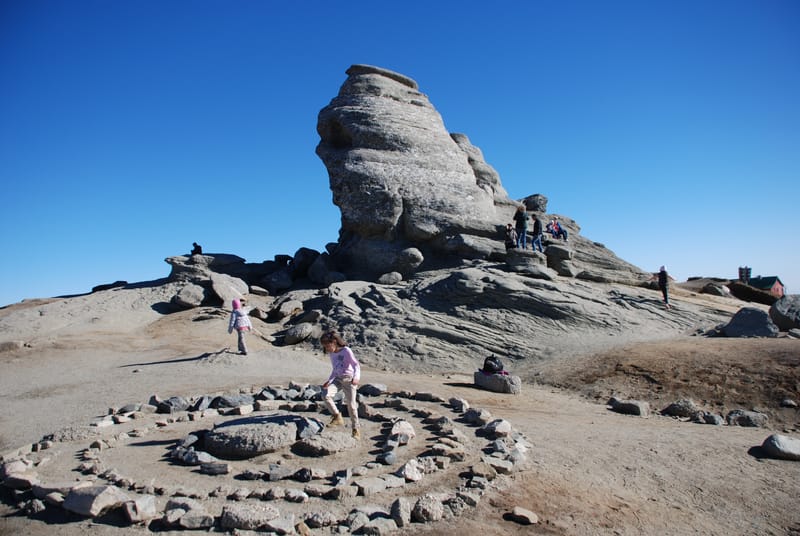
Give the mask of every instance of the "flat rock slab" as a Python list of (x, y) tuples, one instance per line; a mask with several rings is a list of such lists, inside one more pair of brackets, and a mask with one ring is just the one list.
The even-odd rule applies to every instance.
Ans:
[(215, 429), (207, 434), (205, 440), (205, 448), (210, 454), (223, 459), (247, 459), (264, 454), (273, 452), (290, 446), (296, 441), (297, 433), (297, 424), (286, 419), (284, 422), (266, 422), (226, 426)]
[(329, 455), (355, 447), (358, 442), (349, 435), (342, 433), (333, 433), (331, 434), (315, 436), (301, 440), (294, 445), (293, 450), (300, 455), (320, 457)]

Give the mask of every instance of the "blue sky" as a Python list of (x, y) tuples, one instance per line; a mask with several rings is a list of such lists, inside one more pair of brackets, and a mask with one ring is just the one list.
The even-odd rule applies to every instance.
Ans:
[(664, 264), (679, 281), (692, 276), (735, 277), (739, 266), (751, 265), (754, 275), (778, 275), (792, 293), (800, 292), (799, 199), (800, 177), (800, 2), (792, 0), (644, 1), (443, 1), (369, 2), (4, 0), (0, 5), (0, 305), (31, 298), (88, 292), (95, 285), (121, 280), (145, 281), (169, 275), (165, 257), (187, 253), (195, 240), (208, 252), (232, 253), (256, 263), (305, 246), (320, 250), (339, 235), (339, 210), (332, 204), (326, 169), (315, 154), (317, 113), (336, 95), (350, 65), (363, 62), (393, 70), (415, 79), (441, 114), (448, 131), (466, 133), (497, 171), (512, 199), (540, 192), (549, 198), (548, 210), (576, 219), (586, 237), (605, 244), (620, 257), (650, 272)]

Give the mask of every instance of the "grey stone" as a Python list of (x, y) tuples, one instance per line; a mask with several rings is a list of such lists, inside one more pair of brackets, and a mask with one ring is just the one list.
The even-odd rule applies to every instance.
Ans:
[(507, 374), (487, 374), (480, 370), (474, 371), (474, 382), (477, 386), (487, 390), (500, 393), (517, 394), (521, 393), (521, 381), (520, 377)]
[(800, 461), (800, 439), (794, 438), (779, 434), (773, 434), (766, 438), (762, 445), (763, 451), (770, 457), (780, 459), (796, 461)]
[(470, 407), (468, 402), (464, 399), (460, 398), (454, 398), (449, 399), (448, 403), (453, 409), (455, 411), (459, 413), (463, 413), (467, 411)]
[(689, 399), (682, 399), (669, 404), (665, 409), (661, 410), (661, 414), (667, 416), (680, 417), (687, 418), (692, 416), (699, 410), (693, 400)]
[(63, 509), (85, 516), (96, 517), (108, 510), (121, 507), (125, 503), (132, 499), (116, 486), (107, 486), (98, 486), (78, 487), (71, 489), (65, 498), (63, 505)]
[(515, 506), (510, 514), (510, 518), (514, 521), (523, 525), (527, 525), (536, 524), (539, 522), (539, 518), (537, 514), (529, 510), (519, 506)]
[(247, 294), (249, 290), (247, 283), (239, 278), (222, 273), (211, 272), (209, 276), (211, 283), (211, 288), (216, 295), (220, 298), (225, 307), (231, 307), (232, 300), (241, 298)]
[(383, 285), (394, 285), (402, 281), (403, 277), (401, 273), (397, 272), (390, 272), (382, 275), (378, 278), (377, 282)]
[(795, 294), (793, 295), (785, 295), (770, 306), (769, 312), (769, 316), (776, 326), (782, 331), (789, 331), (793, 329), (800, 328), (800, 295)]
[(174, 396), (157, 404), (157, 412), (163, 414), (169, 414), (188, 410), (190, 406), (189, 402), (186, 398), (179, 396)]
[(374, 397), (383, 395), (389, 390), (385, 384), (375, 383), (366, 384), (360, 385), (358, 389), (358, 393), (365, 396)]
[(755, 427), (766, 427), (768, 422), (768, 417), (766, 414), (754, 411), (738, 410), (733, 410), (727, 414), (726, 419), (727, 423), (732, 426)]
[(127, 518), (130, 523), (144, 523), (157, 517), (158, 513), (156, 506), (156, 499), (154, 495), (147, 494), (137, 496), (132, 500), (128, 501), (123, 504), (123, 509)]
[(395, 474), (400, 477), (401, 477), (410, 482), (417, 482), (423, 478), (423, 471), (420, 462), (416, 459), (411, 459), (402, 466), (398, 470)]
[(318, 435), (298, 441), (293, 448), (296, 452), (302, 455), (319, 457), (329, 455), (355, 447), (357, 443), (356, 439), (351, 438), (349, 434), (338, 433), (327, 435)]
[(407, 527), (410, 522), (411, 524), (411, 503), (406, 497), (398, 497), (392, 504), (391, 512), (393, 520), (398, 527)]
[(332, 526), (338, 524), (338, 517), (330, 511), (326, 511), (316, 512), (306, 516), (305, 523), (311, 528), (319, 528)]
[(369, 520), (369, 522), (362, 526), (359, 530), (359, 534), (381, 536), (394, 533), (398, 527), (394, 520), (390, 518), (378, 517), (377, 518)]
[(386, 481), (377, 477), (369, 477), (355, 480), (354, 485), (358, 487), (360, 496), (368, 496), (380, 493), (386, 489)]
[(619, 400), (615, 398), (611, 398), (608, 403), (613, 411), (624, 414), (645, 417), (649, 417), (650, 413), (650, 408), (649, 403), (643, 401), (633, 400)]
[(507, 437), (512, 433), (513, 429), (510, 422), (504, 419), (495, 419), (482, 427), (482, 430), (490, 437)]
[(188, 283), (172, 298), (172, 302), (184, 308), (192, 308), (200, 306), (206, 300), (206, 290), (199, 285), (192, 283)]
[(471, 408), (465, 412), (463, 417), (465, 421), (472, 424), (483, 425), (487, 424), (492, 418), (491, 413), (487, 410), (483, 409)]
[(206, 434), (205, 443), (206, 450), (214, 456), (225, 459), (245, 459), (272, 452), (291, 445), (295, 442), (297, 433), (297, 425), (288, 419), (284, 419), (278, 422), (260, 422), (256, 424), (244, 424), (219, 427)]
[(280, 513), (276, 508), (270, 505), (262, 503), (236, 503), (224, 505), (220, 518), (220, 525), (223, 529), (260, 530), (266, 527), (269, 522), (279, 517)]
[(727, 337), (777, 337), (779, 330), (766, 311), (750, 307), (744, 307), (737, 312), (726, 326), (722, 328), (723, 335)]
[(305, 340), (311, 336), (314, 330), (314, 326), (310, 323), (302, 322), (288, 328), (284, 336), (284, 344), (291, 345), (299, 343)]
[(418, 499), (414, 505), (411, 512), (411, 520), (415, 522), (426, 523), (440, 521), (444, 515), (444, 506), (439, 498), (432, 494), (425, 494)]

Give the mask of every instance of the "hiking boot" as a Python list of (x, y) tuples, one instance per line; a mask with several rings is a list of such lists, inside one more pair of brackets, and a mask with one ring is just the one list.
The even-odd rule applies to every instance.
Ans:
[(332, 417), (329, 423), (330, 426), (339, 426), (344, 424), (344, 421), (342, 416), (341, 413), (338, 413)]
[(355, 440), (356, 439), (360, 440), (361, 438), (360, 430), (358, 429), (353, 429), (352, 432), (352, 436)]

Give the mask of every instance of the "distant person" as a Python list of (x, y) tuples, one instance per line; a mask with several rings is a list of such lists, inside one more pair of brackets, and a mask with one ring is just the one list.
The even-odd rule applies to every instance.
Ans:
[(322, 335), (320, 341), (324, 349), (329, 355), (332, 367), (331, 374), (322, 386), (325, 393), (325, 405), (332, 415), (329, 425), (334, 426), (344, 425), (344, 421), (334, 402), (334, 398), (339, 390), (343, 391), (350, 418), (352, 434), (353, 438), (360, 439), (357, 399), (357, 390), (360, 379), (360, 364), (349, 347), (339, 334), (334, 331), (329, 331)]
[(555, 239), (563, 238), (564, 242), (568, 242), (568, 234), (565, 228), (561, 226), (559, 222), (557, 217), (554, 217), (548, 225), (547, 229)]
[(516, 232), (511, 223), (508, 223), (505, 232), (505, 246), (507, 251), (510, 249), (517, 249), (517, 240), (518, 236)]
[(245, 338), (245, 334), (252, 329), (252, 324), (247, 313), (244, 310), (239, 299), (235, 299), (231, 302), (233, 308), (229, 322), (228, 333), (232, 333), (234, 329), (237, 331), (238, 343), (238, 350), (241, 355), (247, 355), (248, 351), (246, 345)]
[(517, 248), (526, 249), (527, 243), (527, 237), (528, 215), (524, 206), (519, 206), (513, 218), (516, 221), (515, 228), (517, 235)]
[(663, 297), (663, 301), (667, 309), (671, 309), (671, 306), (669, 302), (668, 289), (669, 277), (668, 273), (663, 265), (659, 268), (659, 272), (652, 277), (651, 280), (658, 280), (658, 286), (662, 293)]
[(191, 251), (191, 255), (202, 255), (202, 246), (201, 246), (195, 242), (193, 242), (193, 248)]
[(542, 223), (538, 216), (534, 213), (532, 213), (531, 218), (533, 222), (532, 241), (532, 248), (535, 252), (538, 249), (539, 252), (543, 252), (542, 240), (543, 236), (543, 232)]

